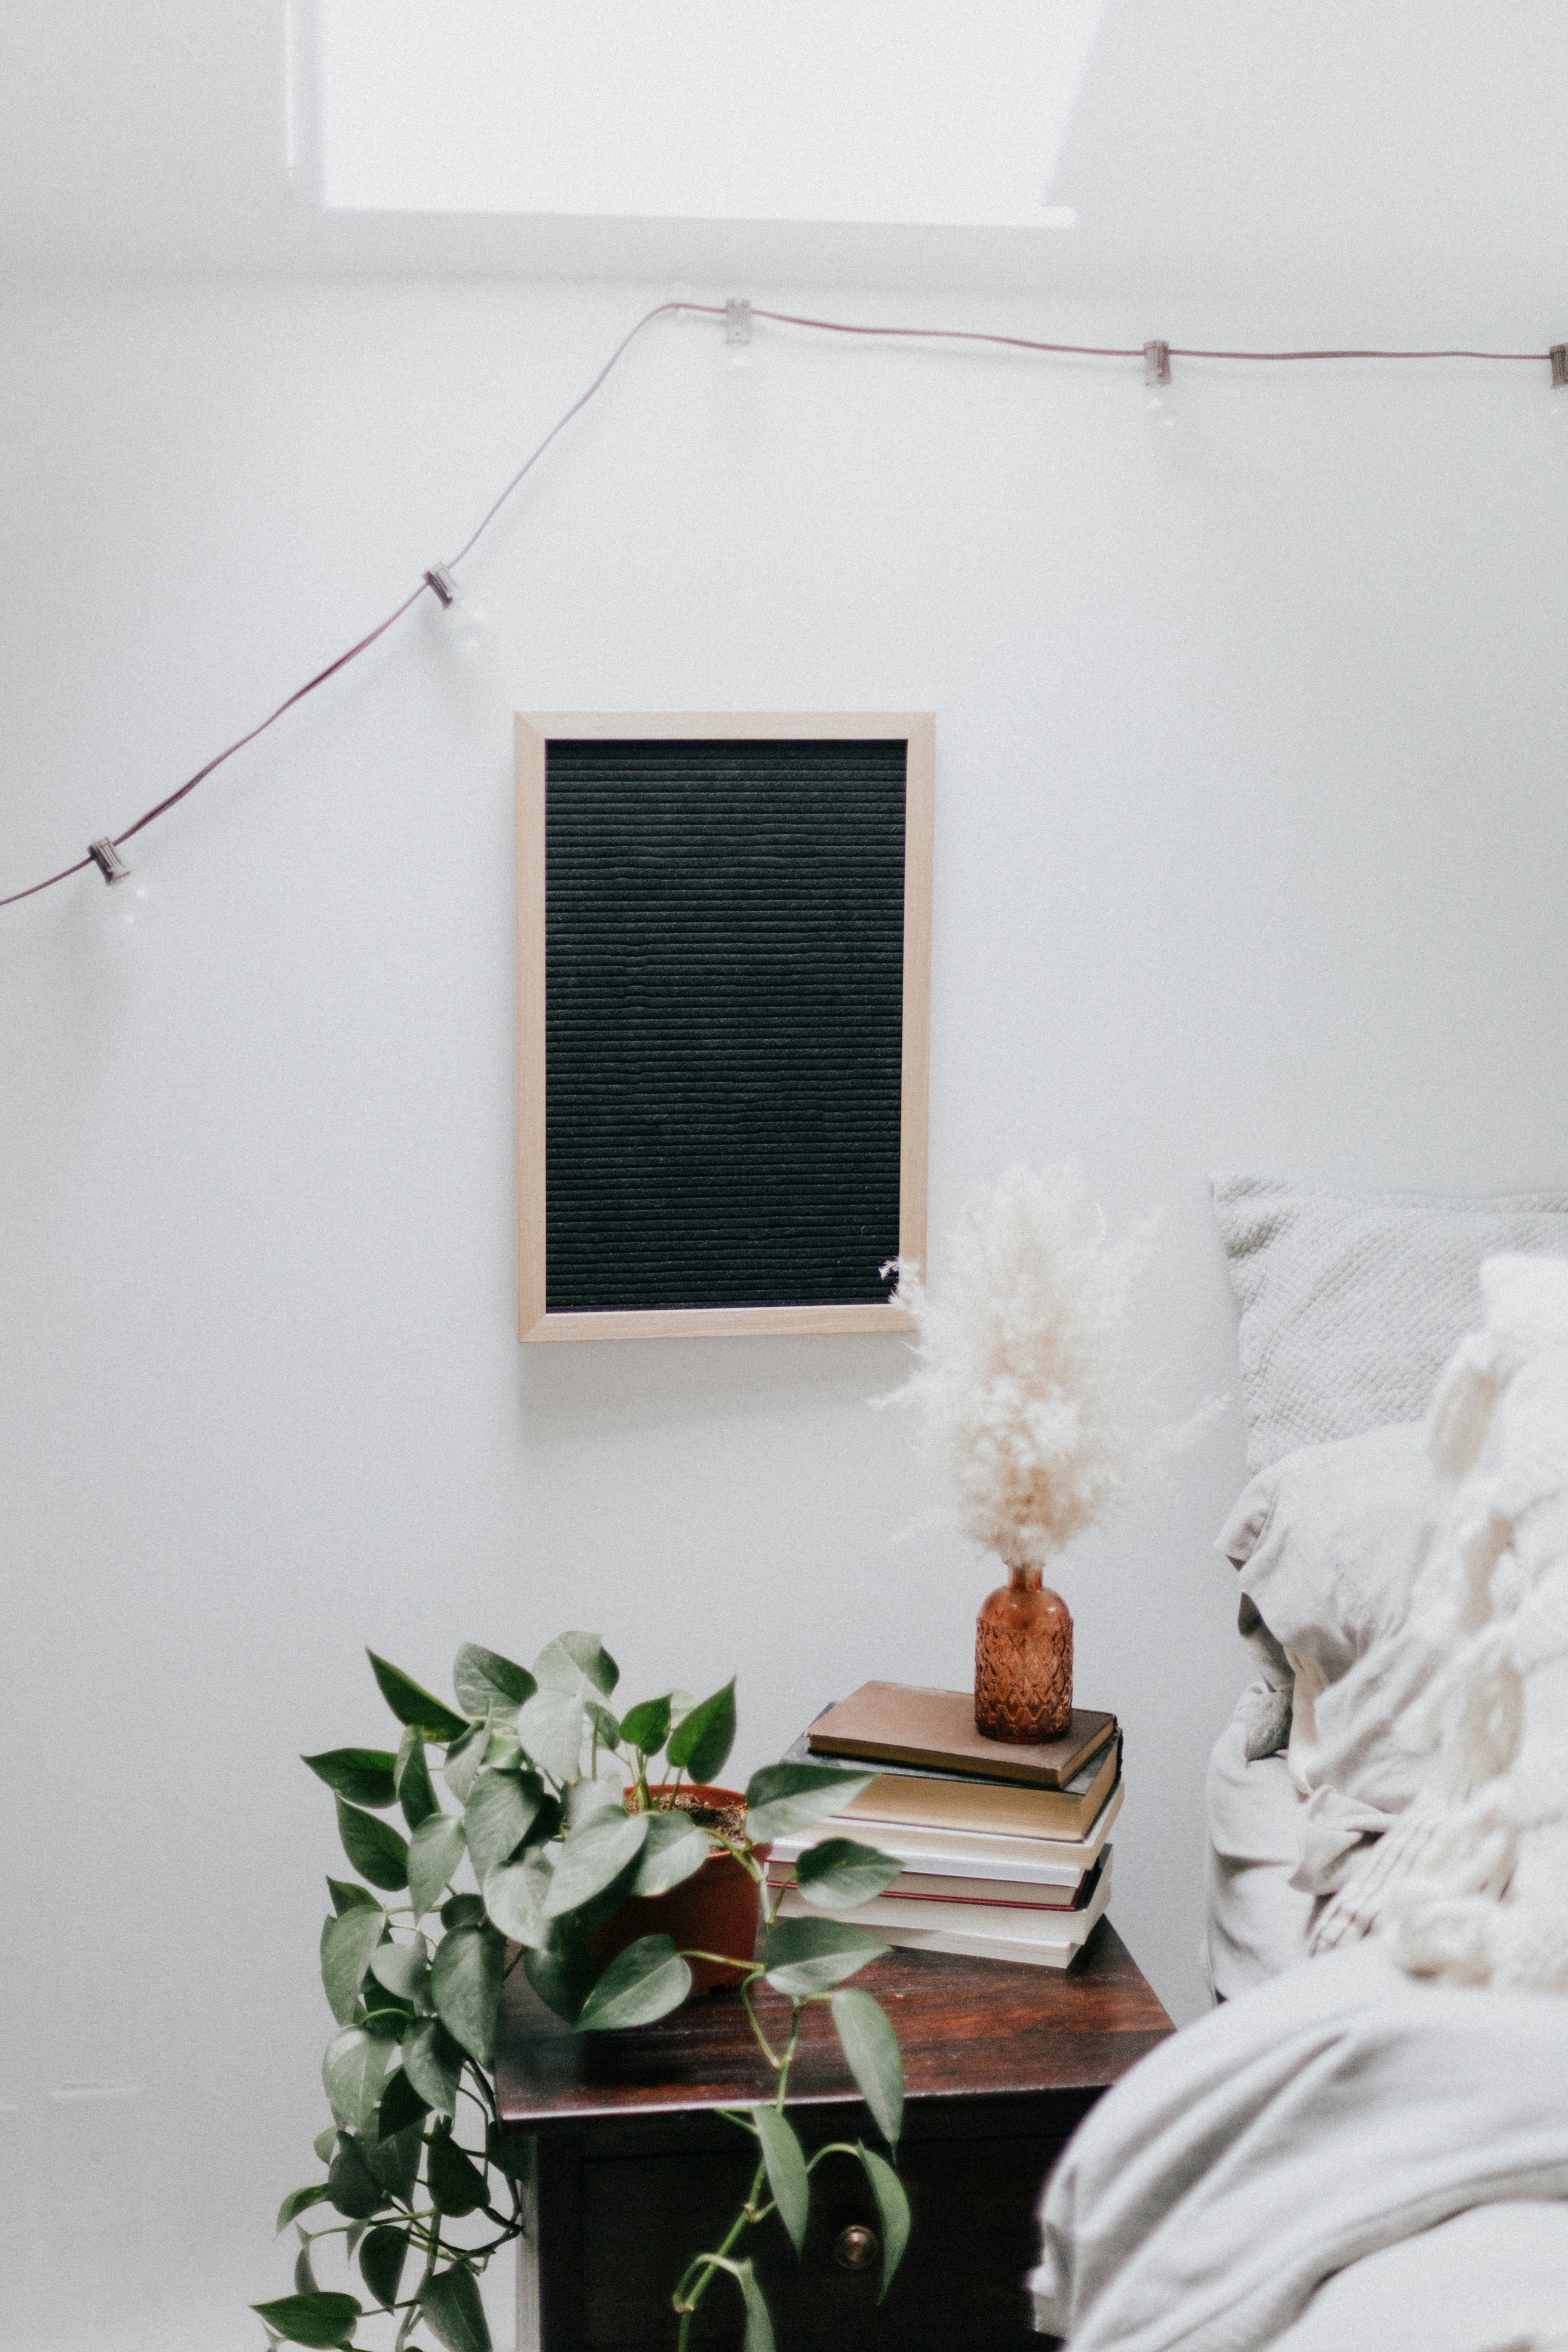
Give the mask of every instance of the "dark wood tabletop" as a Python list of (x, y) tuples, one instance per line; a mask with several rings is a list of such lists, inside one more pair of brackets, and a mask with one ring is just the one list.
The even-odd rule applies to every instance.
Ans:
[[(1173, 2028), (1108, 1920), (1100, 1923), (1075, 1965), (1066, 1971), (918, 1951), (893, 1951), (854, 1979), (883, 2003), (898, 2030), (910, 2102), (1100, 2089), (1114, 2082)], [(590, 2119), (679, 2114), (773, 2097), (775, 2085), (735, 1991), (721, 1991), (692, 2001), (653, 2026), (599, 2035), (579, 2035), (545, 2008), (517, 1969), (503, 1996), (495, 2071), (500, 2112), (507, 2124), (533, 2130)], [(855, 2103), (860, 2096), (842, 2058), (826, 2003), (806, 2009), (791, 2084), (791, 2104)], [(764, 1988), (755, 1999), (763, 2027), (779, 2047), (790, 2004)]]

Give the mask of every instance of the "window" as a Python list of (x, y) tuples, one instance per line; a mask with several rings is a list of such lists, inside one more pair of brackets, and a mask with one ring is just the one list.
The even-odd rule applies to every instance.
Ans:
[(1010, 226), (1070, 226), (1073, 216), (1051, 203), (1051, 182), (1089, 63), (1106, 0), (315, 0), (321, 193), (328, 209)]

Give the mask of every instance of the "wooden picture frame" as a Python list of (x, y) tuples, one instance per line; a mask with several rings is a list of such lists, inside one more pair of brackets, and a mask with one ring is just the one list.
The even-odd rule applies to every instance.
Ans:
[(903, 742), (901, 1023), (898, 1087), (898, 1255), (925, 1262), (934, 721), (931, 714), (530, 714), (516, 720), (518, 994), (517, 1049), (519, 1338), (527, 1342), (665, 1337), (761, 1336), (906, 1331), (912, 1324), (905, 1310), (882, 1301), (638, 1307), (552, 1310), (548, 1302), (547, 1058), (548, 774), (551, 745), (658, 745), (679, 743), (868, 745)]

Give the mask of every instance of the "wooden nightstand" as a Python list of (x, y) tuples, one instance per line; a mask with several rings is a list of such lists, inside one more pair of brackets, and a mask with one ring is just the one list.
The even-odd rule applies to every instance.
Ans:
[[(747, 2241), (773, 2310), (781, 2352), (1039, 2352), (1021, 2281), (1037, 2257), (1034, 2213), (1045, 2174), (1074, 2126), (1100, 2094), (1173, 2029), (1110, 1923), (1102, 1922), (1069, 1971), (896, 1951), (858, 1976), (894, 2018), (903, 2050), (908, 2106), (899, 2164), (915, 2211), (912, 2240), (886, 2304), (877, 2307), (878, 2264), (848, 2267), (877, 2220), (858, 2164), (830, 2158), (815, 2178), (813, 2231), (798, 2264), (775, 2215)], [(712, 2110), (771, 2097), (773, 2085), (733, 1993), (697, 2000), (650, 2029), (578, 2038), (539, 2001), (517, 1970), (505, 1994), (495, 2070), (502, 2117), (534, 2141), (532, 2242), (521, 2249), (519, 2352), (668, 2352), (677, 2336), (669, 2294), (689, 2255), (720, 2242), (749, 2185), (754, 2157), (747, 2139)], [(808, 2147), (834, 2138), (877, 2140), (821, 2006), (809, 2010), (792, 2082), (791, 2116)], [(739, 2346), (742, 2315), (721, 2281), (709, 2292), (693, 2329), (694, 2344)], [(788, 2006), (764, 1991), (758, 2012), (786, 2014)]]

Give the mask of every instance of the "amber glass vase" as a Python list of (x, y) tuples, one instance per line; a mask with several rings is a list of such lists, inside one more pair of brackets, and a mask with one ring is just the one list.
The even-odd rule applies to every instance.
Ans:
[(1008, 1583), (988, 1595), (977, 1617), (974, 1689), (976, 1727), (983, 1735), (997, 1740), (1023, 1743), (1052, 1739), (1067, 1731), (1072, 1713), (1073, 1631), (1071, 1614), (1061, 1597), (1043, 1585), (1039, 1568), (1011, 1568)]

